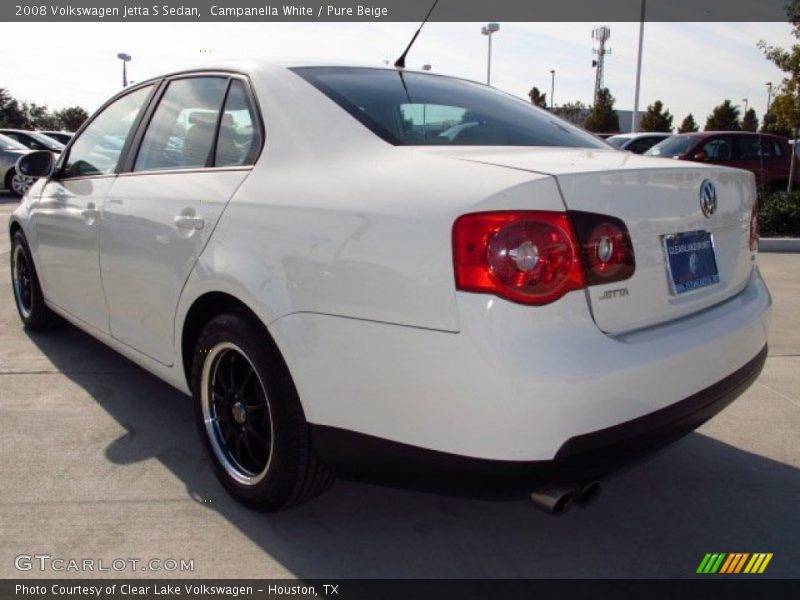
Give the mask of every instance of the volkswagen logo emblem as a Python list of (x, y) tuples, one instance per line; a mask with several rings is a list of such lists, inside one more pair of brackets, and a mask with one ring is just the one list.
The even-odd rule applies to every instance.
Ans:
[(717, 206), (717, 196), (714, 184), (709, 180), (704, 180), (700, 187), (700, 206), (704, 215), (709, 218), (716, 212)]

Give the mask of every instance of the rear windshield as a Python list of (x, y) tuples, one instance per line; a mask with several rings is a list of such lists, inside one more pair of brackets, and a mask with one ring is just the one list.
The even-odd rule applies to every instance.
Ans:
[(692, 136), (674, 136), (668, 138), (657, 144), (644, 153), (647, 156), (655, 156), (670, 157), (679, 156), (686, 153), (695, 140)]
[(330, 98), (379, 137), (394, 145), (562, 146), (566, 147), (607, 148), (605, 144), (584, 131), (525, 101), (480, 84), (432, 74), (412, 73), (383, 69), (328, 67), (301, 67), (291, 69)]
[(622, 136), (612, 136), (604, 140), (608, 143), (618, 148), (621, 148), (623, 144), (631, 139), (630, 137)]
[(65, 145), (60, 143), (59, 141), (44, 134), (37, 132), (27, 132), (29, 136), (40, 142), (43, 145), (52, 150), (60, 151), (64, 149)]

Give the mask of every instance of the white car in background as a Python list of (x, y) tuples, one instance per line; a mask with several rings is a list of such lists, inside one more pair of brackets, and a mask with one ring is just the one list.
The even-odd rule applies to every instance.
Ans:
[(650, 132), (642, 132), (640, 133), (635, 133), (619, 134), (608, 137), (605, 141), (618, 149), (632, 152), (636, 154), (643, 154), (653, 146), (672, 136), (672, 133)]
[[(542, 507), (556, 512), (597, 490), (596, 479), (692, 430), (729, 404), (757, 377), (766, 358), (770, 296), (756, 265), (755, 187), (751, 173), (726, 168), (652, 159), (618, 151), (542, 109), (478, 83), (426, 73), (383, 68), (314, 66), (242, 62), (164, 76), (127, 88), (88, 120), (56, 163), (43, 151), (19, 161), (23, 174), (41, 176), (10, 220), (13, 291), (22, 321), (31, 330), (44, 329), (58, 314), (195, 399), (198, 428), (221, 483), (242, 503), (261, 510), (277, 510), (311, 497), (327, 488), (335, 471), (414, 485), (471, 483), (479, 488), (525, 490)], [(107, 139), (124, 140), (115, 154)]]

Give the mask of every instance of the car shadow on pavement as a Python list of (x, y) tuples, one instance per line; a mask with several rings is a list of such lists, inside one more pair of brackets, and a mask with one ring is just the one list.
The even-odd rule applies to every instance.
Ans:
[(106, 447), (106, 459), (119, 466), (155, 458), (186, 486), (187, 501), (198, 501), (199, 509), (217, 511), (275, 560), (299, 578), (414, 577), (422, 578), (613, 577), (692, 577), (705, 552), (773, 552), (768, 576), (795, 577), (800, 545), (797, 510), (800, 499), (800, 470), (734, 447), (696, 432), (650, 459), (606, 481), (600, 500), (588, 507), (575, 507), (559, 518), (544, 514), (523, 499), (505, 501), (452, 497), (340, 480), (325, 494), (312, 502), (280, 513), (262, 514), (245, 509), (227, 496), (210, 469), (194, 425), (192, 400), (75, 328), (66, 326), (46, 335), (29, 334), (30, 338), (64, 375), (85, 389), (127, 432)]
[(20, 198), (8, 190), (4, 190), (0, 189), (0, 205), (20, 203)]

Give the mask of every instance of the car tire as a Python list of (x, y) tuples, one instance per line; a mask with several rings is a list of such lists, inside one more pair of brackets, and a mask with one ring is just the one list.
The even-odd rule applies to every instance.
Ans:
[(33, 331), (43, 331), (49, 329), (59, 322), (59, 318), (46, 305), (30, 250), (25, 237), (21, 230), (13, 234), (10, 255), (10, 266), (13, 292), (16, 306), (20, 317), (26, 329)]
[(22, 197), (35, 181), (33, 178), (21, 175), (13, 168), (6, 175), (5, 185), (6, 189), (10, 191), (18, 197)]
[(312, 446), (308, 427), (298, 395), (285, 363), (261, 324), (244, 314), (226, 313), (211, 320), (202, 331), (194, 350), (191, 379), (197, 427), (218, 478), (227, 491), (242, 504), (259, 511), (276, 511), (308, 500), (320, 494), (334, 482), (333, 473), (317, 456)]

